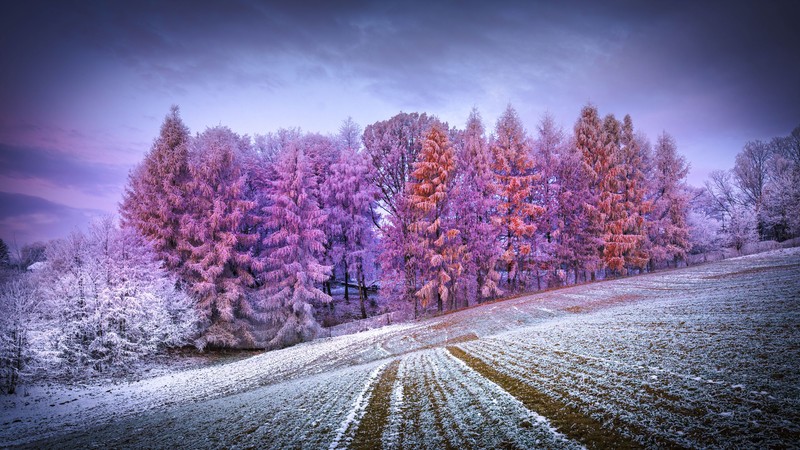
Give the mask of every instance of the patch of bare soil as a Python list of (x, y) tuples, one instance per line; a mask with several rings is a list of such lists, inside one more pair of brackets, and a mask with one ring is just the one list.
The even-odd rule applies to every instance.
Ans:
[(397, 376), (400, 360), (395, 360), (386, 367), (380, 376), (376, 384), (362, 419), (358, 426), (350, 446), (353, 449), (362, 449), (369, 450), (381, 447), (381, 439), (383, 432), (387, 425), (390, 412), (392, 390)]

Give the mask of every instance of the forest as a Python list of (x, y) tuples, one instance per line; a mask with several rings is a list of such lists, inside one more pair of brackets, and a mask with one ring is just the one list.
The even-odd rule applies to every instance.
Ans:
[(89, 373), (127, 373), (140, 360), (174, 347), (278, 349), (322, 336), (319, 311), (334, 311), (343, 298), (356, 300), (363, 319), (375, 297), (414, 318), (438, 314), (515, 294), (687, 265), (691, 256), (728, 248), (738, 251), (757, 241), (783, 241), (800, 236), (800, 125), (786, 136), (746, 143), (731, 170), (714, 171), (701, 189), (685, 183), (689, 168), (674, 139), (665, 131), (653, 142), (636, 128), (629, 114), (620, 120), (588, 103), (568, 131), (547, 115), (529, 130), (510, 104), (489, 131), (477, 109), (471, 112), (462, 130), (425, 113), (402, 113), (362, 128), (348, 118), (336, 136), (285, 129), (250, 137), (220, 125), (192, 135), (173, 106), (143, 161), (131, 172), (117, 218), (104, 217), (64, 238), (13, 249), (0, 240), (2, 279), (0, 298), (0, 373), (3, 391), (12, 392), (21, 381), (47, 375), (78, 379)]

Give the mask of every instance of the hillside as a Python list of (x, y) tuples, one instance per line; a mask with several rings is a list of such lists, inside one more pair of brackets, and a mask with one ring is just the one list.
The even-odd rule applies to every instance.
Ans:
[(421, 447), (452, 448), (564, 448), (621, 446), (636, 447), (793, 447), (800, 438), (800, 249), (785, 249), (711, 264), (557, 290), (477, 307), (432, 319), (302, 344), (224, 365), (172, 373), (132, 383), (64, 390), (39, 386), (27, 397), (16, 397), (1, 404), (0, 445), (14, 447), (277, 448), (398, 448)]

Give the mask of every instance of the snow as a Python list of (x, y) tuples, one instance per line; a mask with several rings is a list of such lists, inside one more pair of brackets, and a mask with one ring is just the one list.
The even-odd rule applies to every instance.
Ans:
[(800, 436), (800, 312), (800, 249), (787, 249), (684, 269), (563, 289), (477, 307), (432, 319), (311, 342), (222, 365), (168, 373), (139, 381), (95, 386), (32, 386), (28, 395), (0, 396), (0, 441), (4, 446), (127, 447), (337, 447), (345, 444), (360, 425), (380, 374), (391, 361), (400, 362), (387, 397), (389, 416), (380, 438), (385, 447), (466, 447), (579, 448), (564, 429), (555, 430), (546, 415), (531, 410), (498, 385), (452, 356), (443, 346), (451, 344), (543, 394), (614, 427), (615, 431), (648, 446), (727, 447), (782, 447), (796, 445)]

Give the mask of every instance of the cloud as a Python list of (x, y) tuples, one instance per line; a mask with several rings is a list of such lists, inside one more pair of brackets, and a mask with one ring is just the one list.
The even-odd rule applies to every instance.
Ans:
[(37, 241), (46, 241), (65, 236), (70, 232), (76, 229), (85, 228), (91, 218), (101, 216), (108, 213), (96, 210), (72, 208), (37, 197), (0, 191), (0, 237), (7, 243), (21, 247), (26, 244)]
[[(117, 191), (126, 181), (131, 165), (116, 165), (97, 163), (84, 160), (75, 155), (32, 147), (23, 147), (4, 144), (0, 143), (0, 176), (10, 182), (14, 179), (25, 180), (39, 180), (53, 184), (57, 187), (72, 188), (87, 194), (99, 195), (110, 190)], [(0, 186), (0, 189), (9, 190), (7, 186)]]

